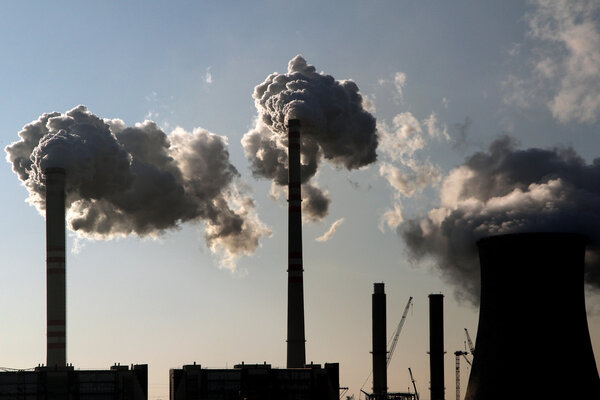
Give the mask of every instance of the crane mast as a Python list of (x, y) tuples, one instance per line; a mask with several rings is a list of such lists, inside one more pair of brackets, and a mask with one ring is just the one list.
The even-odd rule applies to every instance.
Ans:
[(410, 296), (408, 301), (403, 312), (403, 314), (394, 334), (390, 348), (388, 353), (387, 362), (386, 366), (389, 366), (391, 360), (400, 334), (408, 313), (413, 298)]
[(462, 351), (459, 350), (454, 353), (455, 355), (455, 361), (456, 383), (456, 400), (460, 400), (460, 358), (461, 356), (465, 357), (465, 359), (471, 366), (471, 363), (467, 357), (465, 356), (469, 353)]
[(408, 368), (412, 383), (415, 393), (416, 400), (419, 400), (419, 396), (416, 385), (415, 380), (414, 380), (411, 368), (410, 367)]

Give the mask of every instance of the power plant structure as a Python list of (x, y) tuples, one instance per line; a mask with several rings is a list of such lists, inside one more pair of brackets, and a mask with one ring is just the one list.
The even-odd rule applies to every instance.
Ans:
[(302, 223), (301, 196), (301, 144), (300, 123), (299, 119), (289, 119), (288, 124), (288, 271), (288, 296), (287, 329), (287, 368), (302, 368), (306, 364), (304, 310), (303, 285)]
[[(199, 364), (186, 365), (179, 369), (170, 369), (170, 400), (236, 399), (321, 400), (339, 400), (339, 363), (325, 363), (323, 367), (319, 364), (306, 364), (303, 279), (301, 184), (301, 125), (299, 120), (291, 118), (288, 122), (288, 268), (287, 359), (285, 369), (271, 368), (271, 364), (238, 364), (232, 369), (202, 369)], [(384, 358), (385, 356), (385, 337), (384, 339)]]
[(66, 233), (65, 210), (65, 191), (66, 173), (65, 169), (52, 167), (44, 170), (46, 196), (46, 271), (47, 363), (30, 370), (13, 370), (0, 373), (0, 400), (90, 400), (104, 398), (119, 400), (148, 400), (148, 366), (143, 364), (128, 366), (115, 365), (107, 370), (75, 370), (73, 366), (67, 363), (66, 316)]
[(444, 375), (444, 334), (443, 311), (443, 300), (444, 296), (441, 294), (429, 294), (429, 308), (430, 346), (429, 354), (430, 358), (430, 388), (431, 400), (444, 400), (445, 396)]
[[(481, 239), (478, 244), (481, 272), (481, 290), (479, 320), (472, 367), (466, 394), (466, 400), (498, 400), (506, 398), (507, 389), (519, 399), (546, 399), (566, 396), (575, 399), (600, 399), (600, 382), (592, 348), (587, 322), (584, 293), (584, 266), (586, 238), (580, 234), (545, 232), (501, 235)], [(514, 361), (514, 349), (520, 349), (519, 363)]]
[[(580, 234), (544, 232), (492, 236), (478, 241), (481, 272), (481, 290), (479, 320), (475, 348), (465, 328), (473, 359), (465, 400), (504, 400), (508, 390), (519, 398), (554, 398), (565, 394), (576, 399), (600, 399), (600, 382), (587, 323), (583, 278), (587, 238)], [(302, 234), (301, 149), (301, 123), (291, 118), (288, 122), (288, 284), (286, 368), (274, 368), (269, 364), (240, 364), (224, 369), (207, 369), (196, 363), (169, 370), (169, 400), (196, 400), (221, 399), (338, 400), (340, 391), (338, 363), (307, 364), (304, 311)], [(148, 400), (148, 365), (142, 364), (127, 366), (115, 365), (106, 370), (76, 370), (67, 360), (65, 191), (69, 176), (63, 168), (48, 168), (44, 170), (46, 196), (46, 315), (47, 321), (46, 364), (32, 369), (0, 372), (0, 400), (90, 400), (95, 399)], [(385, 283), (374, 283), (372, 298), (372, 393), (365, 393), (367, 400), (419, 400), (415, 382), (409, 369), (415, 392), (388, 392), (387, 368), (412, 298), (408, 302), (389, 350), (387, 343), (387, 313)], [(430, 400), (445, 400), (444, 356), (444, 294), (429, 294), (429, 311)], [(460, 396), (460, 357), (468, 354), (458, 350), (455, 354), (457, 400)], [(514, 349), (524, 349), (518, 363), (514, 359)], [(560, 381), (569, 387), (555, 387)]]

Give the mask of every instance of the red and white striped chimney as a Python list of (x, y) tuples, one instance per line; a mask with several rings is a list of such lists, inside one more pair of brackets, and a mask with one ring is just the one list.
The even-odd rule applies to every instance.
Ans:
[(300, 121), (296, 119), (289, 119), (288, 124), (289, 137), (288, 152), (288, 255), (288, 308), (287, 341), (287, 368), (304, 368), (306, 363), (303, 288), (302, 230), (301, 203), (301, 172), (300, 149), (301, 144), (300, 133)]
[(61, 168), (47, 168), (44, 172), (46, 184), (46, 229), (47, 277), (47, 367), (59, 367), (66, 366), (66, 286), (65, 227), (65, 170)]

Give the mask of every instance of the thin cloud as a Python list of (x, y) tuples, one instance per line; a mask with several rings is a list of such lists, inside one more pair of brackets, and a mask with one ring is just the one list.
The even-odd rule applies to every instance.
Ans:
[(207, 84), (211, 84), (213, 83), (213, 79), (212, 74), (210, 71), (211, 67), (207, 67), (206, 72), (204, 78), (204, 79)]

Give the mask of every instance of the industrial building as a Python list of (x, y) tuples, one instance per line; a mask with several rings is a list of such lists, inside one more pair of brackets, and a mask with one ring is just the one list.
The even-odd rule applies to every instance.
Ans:
[(0, 400), (147, 400), (148, 366), (144, 364), (128, 366), (116, 365), (107, 370), (75, 370), (72, 366), (58, 367), (38, 367), (33, 370), (17, 371), (9, 371), (0, 373)]
[(288, 368), (284, 369), (272, 368), (270, 364), (243, 364), (235, 365), (233, 369), (204, 369), (198, 364), (184, 365), (182, 369), (170, 369), (170, 400), (207, 400), (211, 399), (232, 400), (339, 400), (339, 365), (335, 363), (327, 363), (323, 366), (316, 364), (309, 364), (302, 368)]

